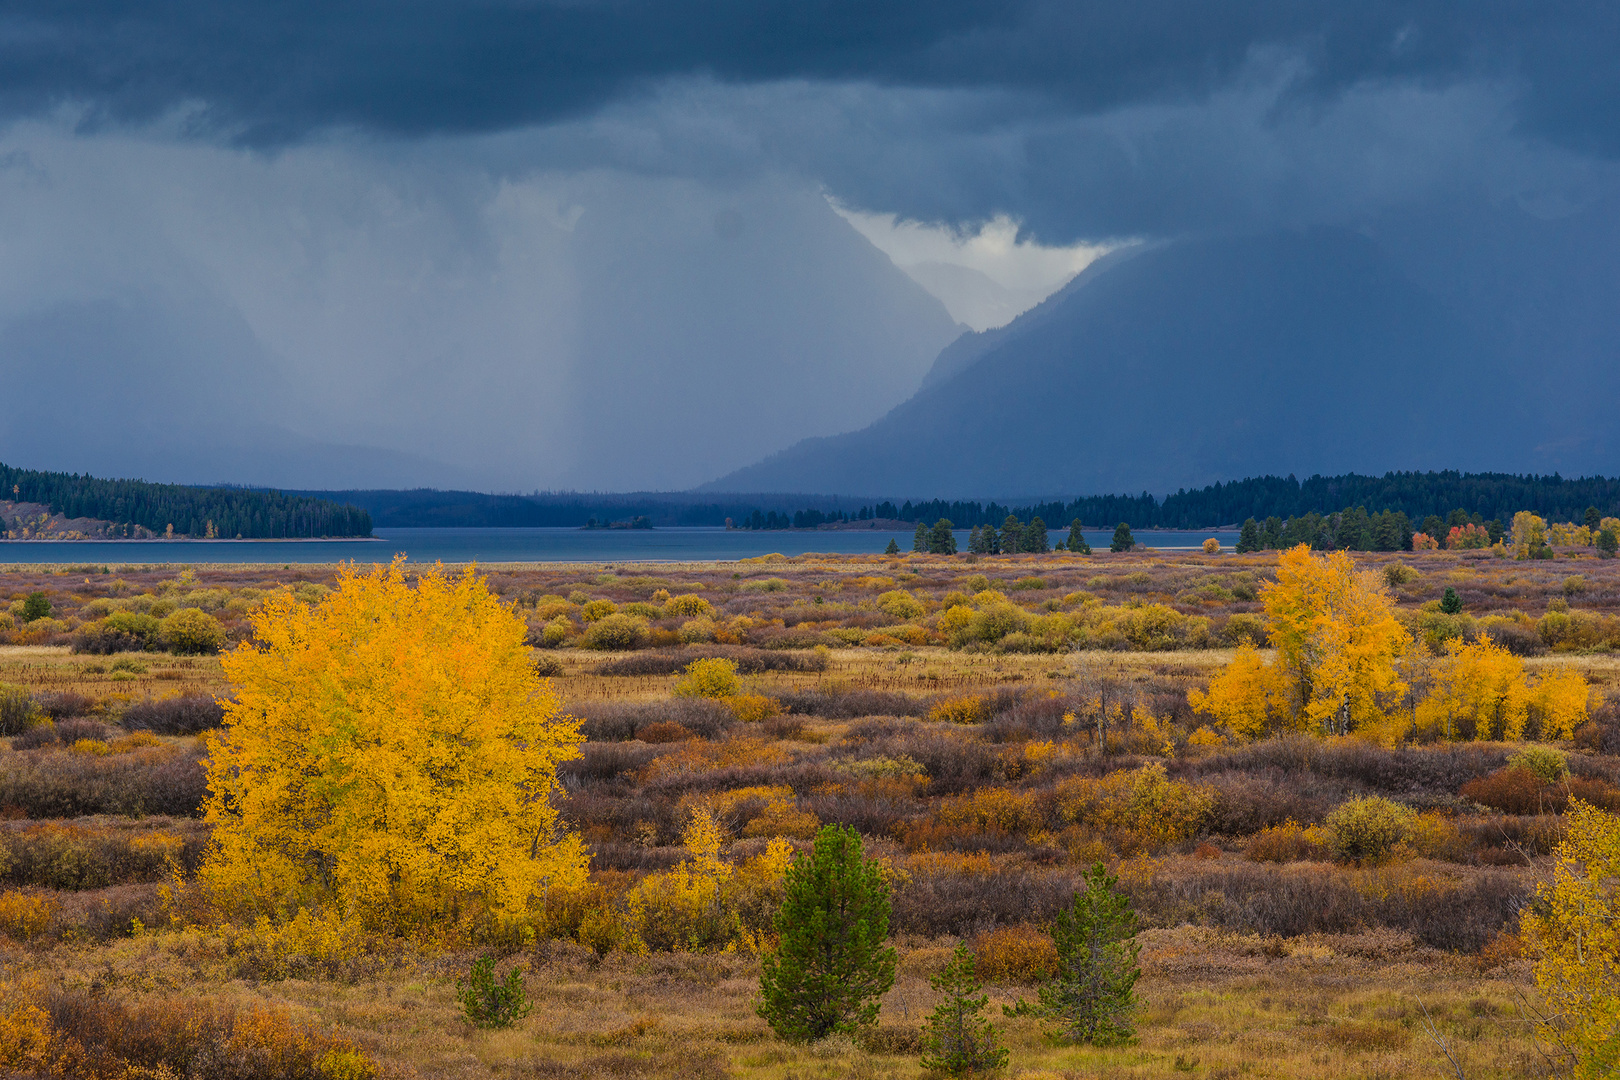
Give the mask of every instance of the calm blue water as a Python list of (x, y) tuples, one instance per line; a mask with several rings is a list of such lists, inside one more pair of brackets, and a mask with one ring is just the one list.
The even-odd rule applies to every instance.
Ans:
[[(720, 528), (677, 528), (646, 530), (584, 530), (563, 528), (378, 529), (375, 540), (282, 542), (274, 541), (0, 541), (0, 564), (299, 563), (384, 562), (403, 551), (413, 562), (444, 563), (663, 561), (731, 560), (771, 553), (794, 555), (805, 553), (869, 554), (882, 552), (892, 537), (904, 552), (911, 548), (912, 532), (853, 531), (773, 532), (727, 531)], [(1149, 547), (1193, 548), (1212, 535), (1229, 548), (1237, 541), (1237, 532), (1137, 531), (1135, 540)], [(1112, 529), (1084, 533), (1092, 547), (1105, 551), (1112, 538)], [(1068, 536), (1066, 528), (1048, 532), (1055, 543)], [(966, 547), (968, 530), (957, 530), (958, 546)]]

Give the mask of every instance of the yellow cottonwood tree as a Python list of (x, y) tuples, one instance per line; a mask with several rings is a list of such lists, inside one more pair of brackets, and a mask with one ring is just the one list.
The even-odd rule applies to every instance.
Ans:
[(305, 906), (332, 908), (375, 928), (401, 932), (458, 917), (520, 915), (548, 889), (583, 886), (588, 856), (578, 837), (561, 831), (551, 801), (558, 762), (579, 756), (577, 722), (560, 714), (559, 697), (535, 672), (524, 647), (525, 623), (495, 598), (475, 571), (449, 576), (439, 566), (409, 582), (402, 559), (364, 574), (346, 568), (332, 593), (307, 608), (286, 592), (269, 600), (253, 617), (256, 638), (224, 657), (223, 665), (237, 696), (226, 704), (224, 729), (210, 740), (206, 817), (215, 826), (214, 843), (199, 877), (221, 898), (264, 914), (288, 915)]
[(1269, 638), (1278, 651), (1278, 663), (1291, 691), (1293, 709), (1306, 725), (1341, 734), (1357, 728), (1385, 742), (1398, 741), (1400, 722), (1385, 714), (1379, 697), (1405, 692), (1396, 664), (1411, 642), (1411, 636), (1395, 618), (1393, 600), (1378, 574), (1356, 571), (1352, 558), (1341, 551), (1318, 557), (1302, 544), (1280, 555), (1277, 581), (1261, 587)]
[(1517, 740), (1523, 737), (1530, 698), (1523, 661), (1481, 634), (1473, 643), (1456, 637), (1445, 642), (1443, 655), (1430, 666), (1431, 690), (1416, 707), (1416, 720), (1420, 725), (1438, 727), (1445, 738), (1454, 738), (1471, 728), (1475, 739)]
[(1620, 817), (1576, 800), (1566, 820), (1566, 838), (1559, 846), (1552, 880), (1538, 885), (1536, 902), (1526, 906), (1521, 917), (1521, 934), (1535, 962), (1534, 978), (1549, 1010), (1541, 1025), (1545, 1039), (1573, 1059), (1574, 1075), (1587, 1080), (1620, 1074)]
[(1268, 665), (1251, 643), (1245, 642), (1239, 646), (1231, 663), (1211, 679), (1207, 691), (1191, 690), (1188, 694), (1189, 703), (1195, 711), (1211, 716), (1240, 738), (1260, 738), (1273, 728), (1285, 724), (1288, 716), (1287, 700), (1288, 689), (1279, 669)]
[(1540, 719), (1540, 738), (1550, 740), (1572, 738), (1575, 730), (1587, 721), (1591, 688), (1586, 678), (1578, 672), (1566, 667), (1542, 673), (1530, 696), (1531, 711)]

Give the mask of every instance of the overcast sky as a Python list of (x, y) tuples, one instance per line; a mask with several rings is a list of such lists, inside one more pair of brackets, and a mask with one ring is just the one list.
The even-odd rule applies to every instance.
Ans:
[[(1463, 206), (1554, 221), (1613, 201), (1620, 181), (1620, 4), (1605, 2), (957, 2), (471, 0), (455, 3), (24, 0), (0, 4), (0, 363), (12, 392), (0, 439), (6, 463), (196, 481), (614, 489), (687, 487), (806, 437), (856, 429), (906, 398), (955, 334), (1005, 323), (1111, 247), (1209, 232), (1378, 223)], [(1451, 268), (1430, 264), (1428, 286), (1443, 288)]]

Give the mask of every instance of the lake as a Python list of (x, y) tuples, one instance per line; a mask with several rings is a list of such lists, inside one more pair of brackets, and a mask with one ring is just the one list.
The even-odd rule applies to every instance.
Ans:
[[(316, 541), (0, 541), (0, 564), (308, 563), (385, 562), (401, 551), (413, 562), (431, 563), (722, 561), (775, 553), (873, 554), (882, 552), (892, 537), (904, 552), (911, 548), (912, 532), (860, 531), (733, 531), (713, 527), (642, 530), (586, 530), (567, 528), (429, 528), (377, 529), (376, 539)], [(1228, 549), (1237, 542), (1236, 531), (1143, 531), (1134, 534), (1139, 544), (1161, 548), (1194, 548), (1213, 535)], [(1112, 529), (1084, 532), (1093, 548), (1105, 551), (1112, 538)], [(1048, 531), (1054, 544), (1067, 537), (1067, 528)], [(958, 546), (966, 547), (968, 530), (957, 530)]]

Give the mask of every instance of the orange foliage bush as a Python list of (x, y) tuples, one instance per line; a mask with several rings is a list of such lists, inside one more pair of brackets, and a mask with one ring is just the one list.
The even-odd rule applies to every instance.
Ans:
[(1292, 819), (1281, 824), (1268, 827), (1255, 835), (1244, 850), (1244, 857), (1252, 861), (1265, 862), (1331, 861), (1331, 856), (1326, 839), (1320, 829), (1302, 827)]
[(377, 1063), (351, 1042), (313, 1032), (294, 1022), (287, 1012), (265, 1007), (235, 1009), (173, 999), (127, 1005), (111, 998), (80, 992), (57, 992), (42, 1000), (17, 1002), (0, 1019), (0, 1069), (90, 1080), (129, 1080), (136, 1077), (276, 1077), (282, 1080), (374, 1080), (382, 1074)]
[(930, 721), (963, 724), (973, 724), (982, 722), (988, 718), (988, 702), (982, 697), (967, 695), (947, 698), (935, 703), (929, 711), (927, 717)]
[(783, 710), (781, 703), (777, 700), (768, 696), (759, 694), (743, 693), (726, 699), (726, 703), (739, 721), (750, 723), (760, 722), (780, 714)]
[(769, 766), (784, 764), (790, 760), (790, 753), (775, 743), (759, 737), (740, 737), (718, 742), (691, 741), (680, 744), (679, 748), (654, 760), (644, 769), (644, 777), (649, 780), (681, 775), (689, 775), (742, 765)]
[(1059, 957), (1050, 935), (1034, 927), (1021, 925), (1001, 927), (980, 935), (972, 942), (977, 975), (986, 982), (1002, 984), (1009, 983), (1035, 983), (1049, 978), (1057, 972)]
[(14, 890), (8, 890), (0, 894), (0, 936), (16, 941), (26, 943), (42, 938), (49, 930), (59, 908), (58, 902), (51, 896)]
[(938, 819), (943, 825), (970, 828), (980, 832), (1027, 833), (1040, 829), (1044, 824), (1033, 793), (1012, 791), (1006, 788), (987, 787), (962, 796), (944, 799), (938, 810)]

